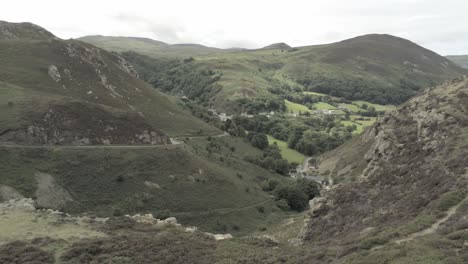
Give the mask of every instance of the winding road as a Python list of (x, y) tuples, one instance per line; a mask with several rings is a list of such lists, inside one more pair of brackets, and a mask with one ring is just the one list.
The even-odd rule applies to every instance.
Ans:
[[(17, 148), (40, 149), (109, 149), (124, 148), (130, 149), (153, 148), (161, 148), (170, 149), (174, 148), (178, 145), (184, 144), (184, 142), (178, 139), (182, 139), (180, 137), (176, 138), (170, 138), (171, 144), (153, 145), (24, 145), (5, 143), (0, 143), (0, 147), (9, 148)], [(226, 131), (222, 134), (211, 136), (217, 138), (221, 137), (230, 136)], [(191, 137), (181, 137), (184, 138), (194, 139), (195, 138), (205, 138), (209, 136), (193, 136)]]

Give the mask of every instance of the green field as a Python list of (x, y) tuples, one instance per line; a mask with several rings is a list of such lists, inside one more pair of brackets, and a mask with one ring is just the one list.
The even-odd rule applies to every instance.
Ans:
[(362, 105), (367, 104), (369, 108), (370, 107), (372, 106), (374, 107), (376, 111), (386, 111), (390, 110), (395, 109), (395, 107), (391, 105), (383, 105), (372, 103), (365, 101), (353, 101), (353, 104), (357, 105), (362, 108)]
[(307, 107), (301, 104), (294, 103), (287, 100), (285, 100), (285, 103), (287, 108), (287, 112), (290, 113), (297, 113), (301, 112), (302, 113), (307, 112), (311, 112), (311, 110)]
[(354, 104), (350, 104), (340, 103), (339, 105), (346, 108), (347, 109), (352, 112), (356, 112), (354, 113), (365, 111), (365, 110), (360, 107), (359, 106)]
[(340, 121), (343, 125), (348, 126), (356, 125), (356, 130), (353, 131), (353, 134), (358, 134), (362, 133), (365, 128), (372, 125), (376, 120), (376, 118), (374, 117), (367, 117), (365, 118), (370, 120), (356, 120), (356, 118), (363, 118), (360, 116), (353, 115), (352, 117), (351, 115), (351, 120), (344, 120)]
[(313, 105), (316, 109), (321, 110), (336, 110), (339, 109), (334, 106), (330, 104), (323, 102), (318, 102)]
[(287, 143), (287, 142), (276, 139), (271, 136), (268, 136), (268, 140), (270, 145), (276, 143), (279, 148), (284, 159), (288, 160), (290, 162), (294, 162), (301, 163), (304, 161), (305, 157), (304, 155), (300, 153), (295, 150), (288, 148)]
[(321, 97), (328, 96), (328, 95), (321, 93), (306, 91), (302, 93), (304, 93), (304, 94), (317, 96)]

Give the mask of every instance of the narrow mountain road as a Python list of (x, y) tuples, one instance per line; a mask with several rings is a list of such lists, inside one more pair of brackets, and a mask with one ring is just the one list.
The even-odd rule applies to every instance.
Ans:
[(6, 144), (0, 144), (0, 149), (1, 147), (8, 148), (17, 148), (40, 149), (113, 149), (124, 148), (130, 149), (153, 148), (174, 148), (179, 144), (157, 145), (26, 145)]
[[(184, 144), (184, 141), (179, 141), (178, 138), (170, 138), (171, 144), (159, 145), (23, 145), (4, 143), (0, 143), (0, 147), (9, 148), (17, 148), (40, 149), (113, 149), (124, 148), (130, 149), (153, 148), (162, 148), (169, 149), (174, 148), (178, 145)], [(210, 137), (217, 137), (217, 138), (221, 137), (230, 136), (225, 131), (223, 134), (215, 135)], [(188, 137), (189, 139), (200, 138), (204, 138), (208, 136), (194, 136), (192, 137)]]
[(414, 233), (411, 234), (404, 238), (395, 241), (395, 243), (399, 244), (410, 241), (416, 238), (427, 235), (435, 233), (440, 226), (441, 225), (447, 221), (450, 217), (454, 215), (460, 206), (466, 201), (468, 201), (468, 197), (467, 197), (456, 205), (452, 207), (446, 212), (446, 216), (438, 220), (428, 228), (418, 232)]
[(307, 157), (304, 161), (302, 165), (302, 169), (304, 172), (307, 171), (309, 162), (312, 158), (313, 157)]

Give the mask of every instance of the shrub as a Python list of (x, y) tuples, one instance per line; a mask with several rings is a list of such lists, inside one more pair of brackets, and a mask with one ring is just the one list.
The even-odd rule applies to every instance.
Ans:
[(292, 210), (301, 211), (305, 209), (307, 207), (308, 203), (308, 197), (300, 187), (296, 185), (290, 185), (292, 186), (287, 186), (280, 188), (276, 190), (275, 197), (278, 201), (284, 199)]
[(258, 212), (263, 213), (265, 213), (265, 208), (262, 206), (258, 206), (260, 207), (257, 207)]
[(30, 245), (24, 242), (20, 241), (15, 241), (4, 245), (0, 247), (0, 263), (33, 263), (37, 264), (46, 263), (54, 263), (54, 257), (52, 253), (44, 251), (38, 247)]

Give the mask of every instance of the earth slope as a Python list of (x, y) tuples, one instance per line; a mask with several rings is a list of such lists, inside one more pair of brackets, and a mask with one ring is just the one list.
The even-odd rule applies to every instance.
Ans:
[(464, 68), (468, 68), (468, 55), (457, 55), (453, 56), (446, 56), (446, 58), (447, 58), (460, 66)]
[[(466, 236), (466, 220), (468, 187), (467, 163), (468, 151), (468, 78), (462, 77), (429, 90), (409, 101), (396, 110), (389, 112), (362, 135), (360, 139), (334, 152), (346, 158), (346, 152), (352, 151), (365, 142), (364, 160), (368, 164), (362, 168), (360, 159), (343, 159), (344, 165), (339, 162), (329, 162), (331, 155), (326, 156), (322, 162), (331, 168), (330, 163), (340, 167), (349, 166), (349, 174), (358, 175), (357, 180), (337, 185), (313, 206), (312, 215), (303, 236), (305, 244), (327, 246), (347, 262), (354, 263), (370, 262), (388, 258), (390, 262), (414, 257), (417, 263), (444, 263), (449, 260), (459, 264), (466, 256), (467, 248), (463, 241)], [(403, 248), (409, 253), (400, 256)], [(421, 251), (428, 255), (417, 256)], [(438, 242), (441, 246), (434, 248)], [(461, 255), (455, 252), (466, 252)]]
[[(1, 37), (0, 42), (0, 190), (0, 200), (21, 197), (34, 198), (40, 207), (59, 209), (65, 212), (107, 216), (131, 213), (152, 213), (161, 217), (176, 215), (185, 223), (193, 223), (207, 230), (220, 230), (224, 232), (240, 233), (255, 229), (278, 211), (269, 195), (262, 191), (260, 184), (265, 178), (282, 178), (243, 160), (246, 153), (260, 155), (260, 151), (239, 140), (228, 137), (214, 137), (209, 143), (206, 136), (222, 134), (219, 130), (197, 119), (183, 109), (175, 99), (160, 93), (140, 79), (131, 66), (120, 57), (84, 42), (72, 40), (66, 41), (58, 39), (44, 29), (31, 24), (13, 24), (2, 22), (0, 26)], [(263, 205), (266, 213), (259, 212), (254, 204)], [(170, 137), (178, 137), (178, 144), (171, 144)], [(207, 144), (216, 149), (208, 153)], [(200, 141), (199, 146), (194, 146), (194, 141)]]
[(31, 24), (12, 24), (1, 22), (0, 30), (4, 34), (0, 38), (0, 86), (2, 114), (0, 116), (0, 140), (26, 144), (169, 144), (167, 135), (188, 135), (202, 132), (216, 135), (219, 131), (196, 119), (180, 109), (172, 99), (159, 93), (141, 80), (130, 64), (120, 57), (86, 43), (72, 40), (66, 41), (58, 39), (44, 29)]

